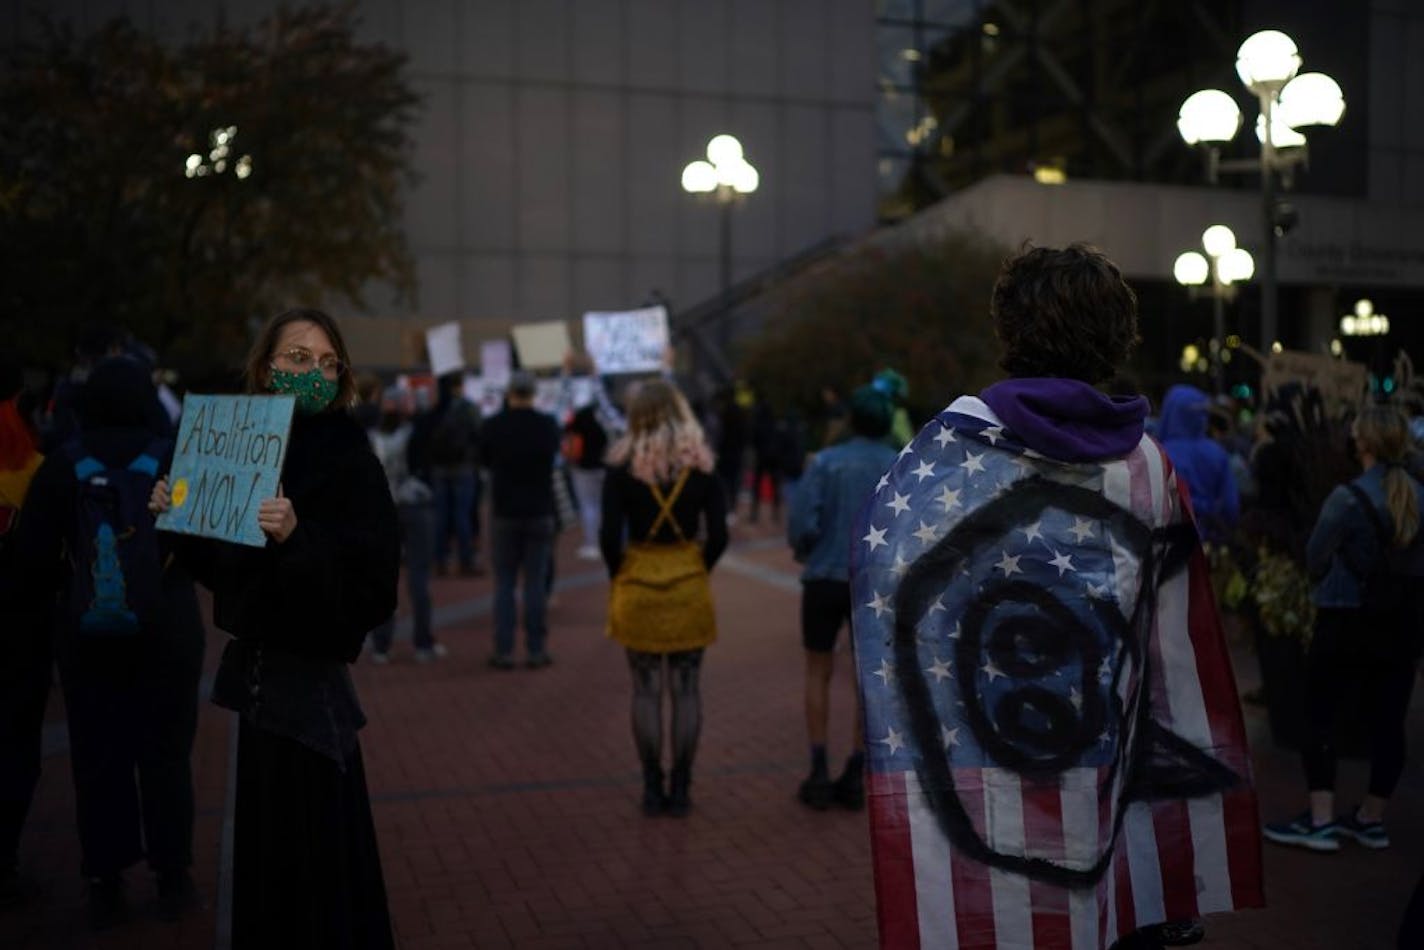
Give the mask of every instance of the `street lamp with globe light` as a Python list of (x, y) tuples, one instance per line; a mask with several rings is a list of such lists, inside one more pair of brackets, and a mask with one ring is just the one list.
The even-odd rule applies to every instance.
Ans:
[(1206, 254), (1190, 250), (1178, 256), (1173, 269), (1175, 279), (1195, 295), (1197, 289), (1210, 281), (1213, 304), (1213, 377), (1215, 390), (1218, 395), (1223, 392), (1225, 334), (1224, 303), (1236, 294), (1236, 284), (1250, 279), (1254, 272), (1254, 260), (1246, 250), (1237, 246), (1234, 233), (1225, 225), (1212, 225), (1203, 232), (1202, 245)]
[[(681, 178), (682, 188), (690, 194), (711, 196), (719, 208), (720, 228), (720, 286), (724, 308), (728, 305), (730, 296), (732, 259), (731, 236), (731, 212), (734, 205), (759, 188), (759, 173), (745, 158), (742, 145), (736, 137), (725, 133), (714, 136), (709, 142), (706, 150), (707, 160), (695, 160), (684, 167)], [(727, 322), (724, 317), (719, 335), (724, 351), (728, 342)]]
[(1345, 100), (1337, 82), (1323, 73), (1298, 73), (1303, 61), (1293, 40), (1281, 31), (1265, 30), (1248, 37), (1237, 51), (1236, 70), (1244, 86), (1257, 97), (1260, 110), (1255, 130), (1262, 148), (1256, 161), (1221, 161), (1220, 145), (1231, 140), (1240, 128), (1242, 115), (1233, 97), (1219, 90), (1202, 90), (1186, 98), (1179, 113), (1178, 128), (1186, 144), (1203, 146), (1207, 154), (1207, 179), (1214, 184), (1221, 172), (1255, 172), (1261, 175), (1264, 219), (1262, 274), (1261, 346), (1264, 353), (1274, 348), (1278, 328), (1275, 239), (1295, 223), (1293, 209), (1277, 205), (1275, 175), (1279, 173), (1286, 190), (1292, 186), (1294, 167), (1308, 160), (1307, 140), (1298, 130), (1310, 126), (1336, 126), (1344, 114)]

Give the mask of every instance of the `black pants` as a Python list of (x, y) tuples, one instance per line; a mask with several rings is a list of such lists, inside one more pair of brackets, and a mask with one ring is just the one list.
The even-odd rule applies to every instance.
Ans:
[(1333, 791), (1336, 777), (1336, 756), (1332, 736), (1341, 694), (1345, 685), (1362, 679), (1372, 700), (1367, 719), (1371, 742), (1369, 795), (1389, 799), (1403, 771), (1405, 759), (1405, 721), (1415, 676), (1414, 659), (1405, 630), (1388, 620), (1370, 617), (1356, 609), (1319, 609), (1307, 661), (1306, 696), (1306, 737), (1302, 749), (1308, 788), (1313, 791)]
[(165, 592), (165, 617), (160, 629), (130, 637), (86, 638), (62, 631), (55, 646), (66, 703), (83, 870), (88, 877), (115, 874), (145, 857), (156, 871), (180, 871), (191, 865), (194, 800), (190, 760), (196, 730), (198, 691), (204, 645), (202, 625), (191, 585)]
[(342, 765), (298, 742), (240, 721), (234, 826), (232, 948), (238, 950), (389, 950), (394, 944), (361, 752), (357, 747)]
[(11, 613), (2, 620), (7, 628), (9, 660), (0, 666), (0, 872), (15, 865), (20, 837), (40, 774), (43, 721), (51, 685), (53, 664), (51, 618), (40, 614), (20, 616)]

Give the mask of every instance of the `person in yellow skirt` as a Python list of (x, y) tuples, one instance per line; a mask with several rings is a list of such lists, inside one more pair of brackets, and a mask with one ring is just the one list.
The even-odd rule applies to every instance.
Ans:
[[(658, 380), (643, 384), (630, 399), (627, 433), (610, 448), (602, 502), (600, 549), (612, 579), (608, 635), (626, 649), (633, 683), (632, 724), (645, 782), (642, 806), (645, 815), (685, 816), (690, 809), (691, 772), (702, 718), (698, 681), (704, 649), (716, 638), (715, 618), (707, 576), (727, 544), (726, 499), (714, 472), (713, 454), (683, 395), (669, 382)], [(672, 741), (671, 780), (665, 792), (662, 762), (664, 693), (670, 696)]]

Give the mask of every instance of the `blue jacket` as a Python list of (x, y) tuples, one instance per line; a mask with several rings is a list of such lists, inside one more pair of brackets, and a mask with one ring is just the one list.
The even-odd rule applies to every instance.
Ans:
[[(1376, 525), (1345, 485), (1336, 487), (1326, 499), (1306, 546), (1307, 570), (1314, 583), (1311, 600), (1317, 607), (1350, 608), (1361, 606), (1362, 592), (1361, 575), (1369, 573), (1380, 553)], [(1370, 499), (1386, 526), (1390, 525), (1384, 485), (1385, 466), (1376, 464), (1353, 481)], [(1424, 487), (1414, 482), (1420, 512), (1424, 513)]]
[(1214, 440), (1205, 435), (1210, 398), (1202, 391), (1190, 386), (1178, 385), (1169, 389), (1163, 404), (1157, 436), (1178, 474), (1189, 490), (1195, 519), (1204, 538), (1210, 540), (1223, 540), (1239, 518), (1239, 496), (1228, 453)]
[(788, 540), (797, 561), (805, 565), (801, 580), (825, 580), (848, 581), (852, 529), (859, 511), (874, 492), (878, 481), (896, 459), (898, 452), (883, 443), (858, 436), (818, 453), (806, 471), (794, 497), (788, 522)]

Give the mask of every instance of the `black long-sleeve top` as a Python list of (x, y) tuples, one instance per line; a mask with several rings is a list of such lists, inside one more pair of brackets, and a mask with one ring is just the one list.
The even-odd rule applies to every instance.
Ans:
[[(635, 478), (625, 466), (608, 469), (603, 488), (600, 547), (611, 578), (621, 566), (625, 542), (676, 543), (679, 539), (675, 529), (665, 521), (651, 539), (647, 534), (658, 516), (659, 506), (649, 486)], [(703, 559), (709, 572), (727, 547), (726, 505), (720, 482), (711, 474), (693, 470), (671, 509), (685, 539), (694, 540), (700, 535), (699, 522), (704, 526)], [(658, 486), (665, 497), (673, 490), (675, 479)]]

